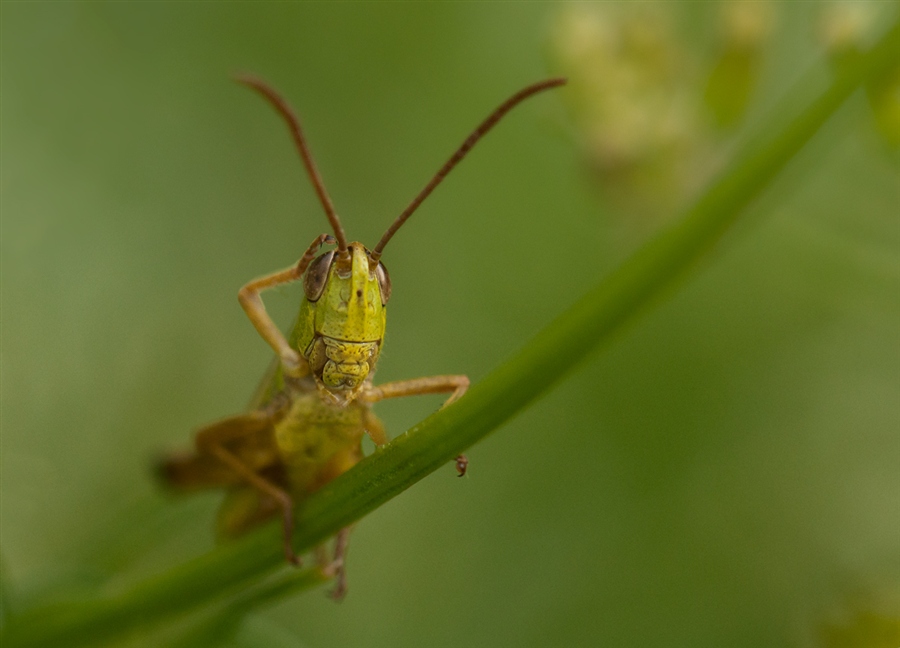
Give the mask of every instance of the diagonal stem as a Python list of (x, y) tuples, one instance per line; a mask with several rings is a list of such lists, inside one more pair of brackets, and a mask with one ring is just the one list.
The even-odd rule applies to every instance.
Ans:
[[(571, 371), (589, 352), (610, 341), (621, 328), (669, 290), (717, 243), (742, 212), (770, 183), (859, 85), (873, 78), (900, 59), (900, 26), (898, 22), (869, 50), (787, 124), (741, 155), (677, 223), (638, 251), (541, 332), (527, 346), (474, 387), (457, 403), (436, 413), (313, 495), (298, 512), (294, 546), (298, 553), (308, 550), (368, 513), (453, 458), (502, 424)], [(276, 526), (271, 525), (242, 539), (140, 583), (128, 590), (91, 601), (65, 603), (29, 610), (9, 620), (0, 637), (3, 648), (90, 645), (159, 623), (217, 599), (226, 599), (284, 564)]]

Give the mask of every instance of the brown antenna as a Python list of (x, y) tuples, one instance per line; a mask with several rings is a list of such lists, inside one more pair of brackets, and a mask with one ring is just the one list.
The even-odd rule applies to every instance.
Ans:
[(371, 253), (371, 257), (377, 261), (380, 257), (384, 248), (393, 236), (424, 200), (482, 137), (507, 113), (517, 105), (529, 97), (542, 91), (563, 85), (568, 81), (564, 78), (552, 78), (531, 85), (521, 90), (509, 98), (484, 120), (469, 136), (459, 148), (441, 168), (426, 186), (397, 218), (383, 235)]
[(308, 174), (333, 230), (337, 243), (339, 251), (344, 252), (347, 248), (346, 236), (332, 202), (326, 191), (321, 177), (316, 167), (304, 136), (302, 132), (298, 118), (286, 101), (271, 87), (260, 79), (250, 76), (236, 76), (235, 80), (257, 91), (267, 99), (270, 103), (286, 120)]

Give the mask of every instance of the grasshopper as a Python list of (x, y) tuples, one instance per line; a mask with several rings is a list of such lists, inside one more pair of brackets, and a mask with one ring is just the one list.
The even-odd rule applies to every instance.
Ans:
[[(524, 88), (505, 101), (478, 126), (393, 223), (371, 251), (359, 242), (349, 242), (314, 161), (295, 112), (273, 88), (255, 77), (239, 77), (235, 80), (260, 93), (286, 121), (307, 173), (333, 231), (316, 237), (295, 265), (249, 282), (239, 290), (239, 302), (258, 333), (275, 352), (276, 358), (254, 395), (247, 413), (220, 420), (197, 431), (193, 451), (164, 458), (159, 467), (163, 480), (179, 492), (207, 488), (228, 489), (217, 517), (217, 532), (224, 537), (235, 536), (281, 513), (285, 557), (291, 564), (301, 564), (292, 546), (295, 506), (310, 494), (359, 462), (363, 456), (361, 442), (365, 433), (380, 447), (389, 441), (381, 422), (371, 411), (372, 404), (385, 399), (433, 393), (450, 394), (443, 407), (462, 397), (470, 384), (466, 375), (442, 375), (373, 385), (373, 376), (384, 338), (386, 307), (392, 292), (389, 274), (381, 259), (385, 246), (424, 200), (463, 157), (508, 111), (530, 96), (565, 83), (565, 79), (549, 79)], [(303, 279), (304, 295), (294, 327), (286, 338), (269, 316), (259, 295), (265, 290)], [(335, 579), (334, 598), (341, 598), (346, 592), (344, 561), (350, 528), (339, 531), (332, 560), (320, 546), (317, 556), (320, 568)], [(465, 474), (468, 460), (461, 454), (455, 461), (459, 476)], [(335, 247), (320, 254), (323, 245)]]

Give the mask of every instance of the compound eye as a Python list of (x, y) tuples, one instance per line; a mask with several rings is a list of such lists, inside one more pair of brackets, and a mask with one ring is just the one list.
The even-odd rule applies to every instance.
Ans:
[(323, 294), (327, 280), (329, 270), (335, 254), (334, 249), (321, 255), (311, 263), (306, 272), (304, 279), (304, 288), (307, 299), (311, 302), (316, 302)]
[(375, 274), (379, 285), (381, 296), (381, 301), (383, 306), (387, 304), (391, 294), (391, 284), (390, 277), (386, 268), (380, 261), (376, 267)]

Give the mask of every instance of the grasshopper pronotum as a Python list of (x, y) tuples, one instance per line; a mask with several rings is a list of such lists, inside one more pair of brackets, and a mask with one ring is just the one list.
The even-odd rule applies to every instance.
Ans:
[[(504, 102), (480, 124), (392, 224), (371, 251), (359, 242), (349, 243), (308, 148), (297, 117), (282, 97), (264, 82), (252, 77), (241, 77), (236, 80), (259, 92), (286, 120), (305, 167), (334, 233), (318, 235), (295, 265), (249, 282), (239, 292), (239, 301), (258, 333), (275, 351), (277, 358), (259, 387), (248, 412), (210, 424), (196, 432), (194, 452), (167, 457), (160, 466), (164, 480), (177, 489), (224, 488), (228, 491), (218, 516), (217, 530), (224, 536), (234, 536), (280, 513), (283, 519), (284, 552), (289, 562), (300, 564), (291, 544), (294, 506), (318, 488), (355, 465), (362, 457), (361, 441), (365, 433), (379, 446), (389, 442), (381, 423), (371, 410), (372, 404), (384, 399), (432, 393), (450, 393), (445, 406), (462, 396), (470, 383), (465, 375), (442, 375), (374, 385), (372, 379), (384, 337), (386, 305), (391, 294), (390, 278), (380, 258), (387, 243), (421, 203), (463, 157), (509, 110), (536, 93), (565, 84), (565, 79), (549, 79), (524, 88)], [(286, 338), (267, 313), (260, 298), (261, 291), (303, 278), (304, 296), (296, 323)], [(329, 561), (321, 547), (317, 557), (324, 571), (337, 579), (333, 595), (339, 599), (346, 591), (344, 563), (349, 527), (337, 535), (334, 557)], [(461, 454), (455, 461), (460, 476), (465, 473), (467, 461)], [(320, 248), (327, 243), (335, 248), (320, 254)]]

